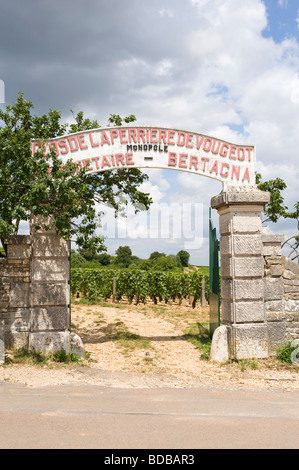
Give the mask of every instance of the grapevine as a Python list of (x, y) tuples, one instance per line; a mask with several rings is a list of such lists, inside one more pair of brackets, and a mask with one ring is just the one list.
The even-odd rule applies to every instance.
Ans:
[(197, 302), (202, 297), (202, 279), (205, 278), (205, 296), (208, 300), (209, 292), (209, 277), (199, 271), (188, 273), (183, 273), (152, 271), (145, 271), (136, 269), (132, 270), (128, 269), (117, 270), (103, 269), (73, 268), (71, 271), (71, 291), (72, 295), (80, 294), (90, 300), (97, 301), (101, 299), (106, 300), (111, 298), (113, 294), (113, 278), (116, 282), (116, 288), (115, 297), (117, 301), (127, 299), (131, 304), (135, 298), (136, 305), (140, 302), (145, 303), (148, 297), (156, 304), (160, 301), (169, 302), (169, 300), (181, 304), (183, 299), (189, 297), (192, 299), (192, 306), (195, 307)]

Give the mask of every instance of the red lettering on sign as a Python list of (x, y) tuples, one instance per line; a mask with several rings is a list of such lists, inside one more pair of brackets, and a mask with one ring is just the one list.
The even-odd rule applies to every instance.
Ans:
[(138, 143), (140, 143), (140, 139), (142, 139), (143, 143), (146, 143), (146, 139), (145, 135), (146, 133), (145, 129), (138, 129)]
[(110, 145), (110, 141), (105, 131), (102, 131), (101, 145), (104, 146), (102, 145), (106, 144)]
[(61, 154), (66, 154), (68, 153), (68, 149), (66, 140), (64, 139), (60, 139), (58, 142), (59, 147), (62, 148), (60, 147), (64, 148), (64, 152), (63, 150), (61, 150)]
[(126, 138), (126, 129), (120, 129), (119, 131), (120, 139), (121, 143), (128, 143), (128, 140), (124, 139)]
[(236, 160), (235, 151), (236, 153), (236, 146), (232, 145), (231, 144), (230, 149), (229, 158), (232, 159)]
[(111, 165), (109, 161), (105, 155), (104, 155), (102, 159), (102, 163), (101, 167), (104, 168), (102, 167), (107, 166), (111, 167)]
[(192, 140), (193, 136), (193, 134), (191, 133), (187, 133), (186, 143), (186, 147), (191, 148), (193, 148)]
[(210, 159), (207, 157), (202, 157), (201, 160), (204, 161), (203, 170), (204, 173), (206, 169), (206, 164)]
[(229, 173), (228, 170), (224, 171), (224, 169), (225, 167), (229, 169), (230, 167), (230, 165), (226, 163), (222, 163), (220, 175), (223, 177), (227, 177)]
[(131, 127), (128, 131), (129, 139), (130, 144), (131, 143), (133, 139), (134, 143), (137, 143), (136, 130), (137, 129), (132, 128)]
[(81, 134), (77, 136), (79, 144), (81, 150), (83, 149), (87, 149), (88, 147), (88, 145), (84, 145), (85, 141), (84, 143), (84, 136), (85, 138), (84, 134)]
[(188, 155), (189, 154), (180, 154), (179, 157), (179, 168), (187, 168), (186, 159), (187, 161)]
[(92, 171), (93, 168), (92, 167), (88, 167), (87, 169), (87, 165), (91, 162), (90, 161), (89, 157), (88, 159), (83, 159), (83, 164), (86, 170), (88, 171)]
[(178, 138), (177, 145), (180, 146), (184, 146), (186, 141), (186, 133), (184, 132), (179, 131), (178, 134)]
[(110, 136), (112, 144), (114, 144), (114, 140), (118, 137), (119, 134), (118, 129), (111, 129), (110, 132)]
[(116, 162), (118, 167), (120, 165), (120, 161), (122, 165), (125, 166), (124, 157), (124, 155), (122, 154), (115, 154)]
[(211, 169), (210, 170), (210, 174), (213, 172), (215, 172), (217, 176), (218, 174), (218, 162), (216, 159), (213, 164)]
[(220, 150), (220, 155), (223, 157), (227, 156), (229, 147), (229, 145), (225, 143), (223, 143)]
[(204, 138), (202, 135), (200, 139), (198, 135), (197, 136), (197, 144), (196, 148), (199, 150), (201, 146), (204, 139)]
[[(212, 152), (214, 154), (218, 154), (219, 152), (220, 147), (221, 143), (219, 141), (215, 140), (213, 141)], [(217, 151), (215, 148), (215, 144), (218, 143)]]
[(244, 174), (243, 179), (242, 177), (242, 181), (243, 183), (245, 179), (247, 179), (249, 183), (250, 181), (249, 169), (247, 168), (246, 167)]
[(78, 150), (79, 149), (79, 145), (77, 141), (76, 136), (70, 136), (72, 137), (68, 137), (68, 139), (70, 147), (70, 151), (73, 152)]
[(248, 160), (251, 161), (251, 151), (254, 149), (251, 147), (246, 147), (246, 149), (248, 152)]
[(175, 145), (175, 142), (172, 140), (170, 139), (173, 139), (175, 134), (175, 131), (168, 131), (168, 142), (167, 140), (168, 145)]
[(129, 165), (134, 165), (134, 162), (132, 161), (133, 153), (126, 153), (126, 164)]
[(158, 140), (154, 140), (158, 137), (156, 135), (157, 133), (157, 129), (150, 129), (150, 139), (151, 143), (158, 143)]
[(59, 151), (58, 146), (56, 142), (50, 142), (49, 144), (49, 148), (50, 150), (52, 146), (55, 145), (56, 149), (56, 153), (57, 157), (59, 155)]
[(190, 159), (190, 163), (189, 168), (191, 171), (192, 167), (193, 165), (196, 171), (197, 169), (198, 171), (198, 158), (197, 156), (193, 156), (191, 155)]
[[(240, 147), (238, 150), (238, 160), (240, 161), (244, 161), (245, 159), (245, 149), (244, 147)], [(241, 157), (241, 153), (242, 151), (242, 155)]]
[(212, 139), (210, 138), (206, 138), (204, 143), (203, 150), (207, 152), (209, 152), (211, 148), (212, 144)]
[(159, 137), (159, 142), (161, 145), (163, 139), (164, 144), (168, 143), (167, 142), (167, 131), (165, 130), (160, 130)]
[(231, 179), (235, 178), (234, 177), (235, 174), (237, 180), (239, 181), (240, 175), (240, 167), (239, 165), (236, 169), (235, 165), (232, 165), (232, 172)]
[(93, 147), (98, 147), (99, 145), (99, 143), (93, 141), (93, 138), (92, 133), (89, 133), (89, 136), (92, 148)]
[(169, 152), (169, 155), (168, 166), (176, 166), (177, 162), (177, 157), (176, 153), (172, 152)]
[(99, 157), (98, 156), (96, 157), (92, 157), (92, 160), (95, 161), (96, 165), (96, 168), (99, 169), (99, 162), (98, 164)]

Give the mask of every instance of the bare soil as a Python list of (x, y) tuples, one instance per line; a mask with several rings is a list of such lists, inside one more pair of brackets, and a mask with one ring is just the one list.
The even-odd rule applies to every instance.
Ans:
[(125, 303), (113, 304), (87, 305), (77, 303), (72, 305), (72, 330), (81, 337), (88, 357), (83, 364), (54, 364), (40, 365), (8, 363), (0, 367), (0, 380), (26, 384), (31, 387), (73, 383), (86, 383), (104, 386), (125, 388), (192, 387), (223, 387), (231, 389), (237, 388), (272, 389), (291, 391), (299, 389), (299, 367), (295, 364), (287, 366), (276, 359), (258, 360), (245, 360), (232, 363), (218, 364), (206, 359), (205, 346), (208, 330), (208, 308), (193, 308), (187, 303), (183, 305), (148, 304), (130, 305)]

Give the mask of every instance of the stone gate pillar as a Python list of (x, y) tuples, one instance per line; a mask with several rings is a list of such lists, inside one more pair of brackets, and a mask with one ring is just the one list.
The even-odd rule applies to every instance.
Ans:
[[(228, 350), (222, 354), (222, 359), (263, 358), (268, 356), (268, 335), (264, 304), (264, 264), (262, 244), (262, 225), (261, 214), (266, 203), (270, 202), (270, 194), (259, 190), (255, 187), (230, 187), (221, 192), (218, 196), (212, 197), (211, 206), (217, 210), (219, 214), (220, 248), (221, 278), (221, 296), (222, 320), (220, 328), (222, 337), (226, 337), (223, 343)], [(216, 360), (218, 353), (217, 349), (217, 341), (213, 338), (211, 358)], [(219, 331), (214, 333), (216, 339)]]
[(39, 352), (46, 353), (57, 352), (63, 349), (68, 353), (73, 352), (79, 355), (84, 355), (82, 340), (76, 335), (70, 332), (70, 277), (69, 254), (69, 242), (65, 240), (53, 230), (36, 229), (36, 225), (41, 224), (44, 219), (38, 218), (32, 218), (31, 223), (31, 246), (30, 273), (31, 281), (30, 288), (31, 300), (30, 305), (31, 309), (29, 341), (29, 348)]

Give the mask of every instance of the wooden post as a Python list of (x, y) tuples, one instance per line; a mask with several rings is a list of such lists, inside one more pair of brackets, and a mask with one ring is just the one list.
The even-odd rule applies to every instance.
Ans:
[(116, 293), (116, 278), (113, 278), (113, 303), (115, 303)]
[(202, 289), (201, 302), (201, 306), (204, 307), (206, 306), (205, 291), (205, 279), (203, 276), (202, 281)]

